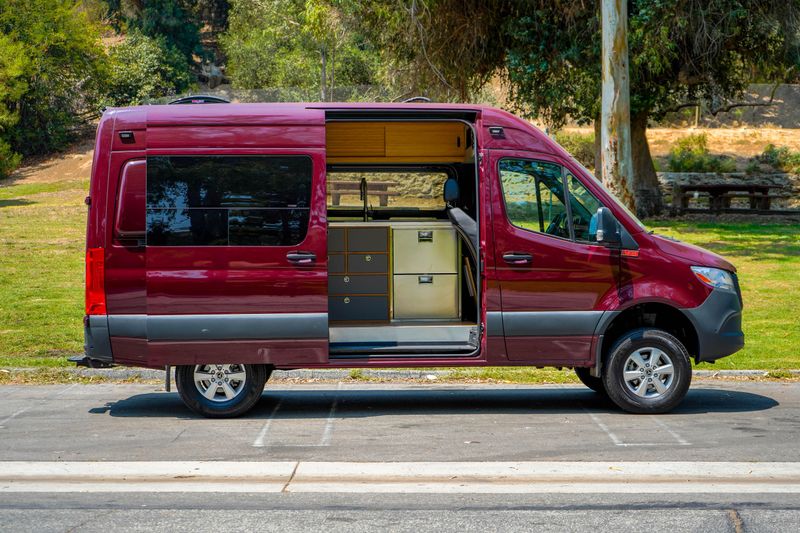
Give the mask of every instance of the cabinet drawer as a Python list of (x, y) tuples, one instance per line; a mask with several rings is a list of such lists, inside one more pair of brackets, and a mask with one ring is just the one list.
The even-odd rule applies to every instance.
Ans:
[(393, 234), (393, 259), (394, 273), (398, 274), (427, 273), (457, 273), (458, 259), (457, 255), (458, 245), (455, 230), (446, 228), (437, 229), (411, 228), (409, 229), (394, 229)]
[(393, 276), (394, 304), (394, 319), (457, 319), (459, 315), (458, 274), (414, 275), (403, 274)]
[(345, 254), (333, 254), (328, 256), (328, 273), (345, 273)]
[(371, 294), (388, 294), (388, 275), (359, 275), (347, 276), (339, 275), (335, 276), (331, 275), (328, 279), (329, 287), (328, 291), (330, 295)]
[(347, 271), (351, 273), (384, 273), (388, 272), (388, 254), (348, 254), (347, 259), (348, 263), (347, 267)]
[(329, 321), (386, 321), (389, 317), (389, 311), (388, 296), (329, 296)]
[(388, 227), (371, 228), (357, 227), (349, 227), (347, 230), (347, 246), (348, 252), (388, 252)]
[(328, 252), (345, 252), (345, 228), (328, 228)]

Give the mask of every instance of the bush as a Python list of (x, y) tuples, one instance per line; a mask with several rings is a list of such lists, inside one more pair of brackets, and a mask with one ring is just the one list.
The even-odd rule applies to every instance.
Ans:
[(21, 155), (14, 152), (11, 148), (9, 144), (0, 138), (0, 178), (6, 177), (10, 173), (15, 170), (21, 161)]
[(707, 138), (705, 134), (693, 134), (678, 140), (670, 152), (667, 159), (668, 169), (673, 172), (682, 172), (721, 173), (734, 172), (737, 167), (732, 157), (713, 155), (709, 154), (707, 146)]
[(794, 151), (785, 146), (777, 147), (775, 145), (769, 144), (760, 155), (753, 158), (759, 163), (768, 165), (777, 170), (791, 173), (800, 174), (800, 152)]
[(555, 140), (577, 160), (589, 170), (594, 172), (595, 160), (595, 135), (592, 133), (586, 134), (563, 132), (555, 133)]
[(132, 31), (123, 42), (113, 47), (110, 52), (111, 68), (107, 89), (108, 103), (116, 106), (140, 104), (148, 100), (182, 92), (190, 86), (193, 78), (183, 53), (175, 47), (168, 45), (164, 36), (148, 37), (137, 31)]

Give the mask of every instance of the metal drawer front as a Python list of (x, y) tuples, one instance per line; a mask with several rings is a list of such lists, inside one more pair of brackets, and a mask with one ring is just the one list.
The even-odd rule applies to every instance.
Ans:
[(345, 256), (342, 254), (333, 254), (329, 256), (328, 269), (329, 273), (345, 273)]
[(347, 229), (347, 246), (349, 252), (388, 252), (388, 228), (384, 227), (376, 228), (351, 227)]
[(329, 321), (386, 321), (389, 315), (388, 296), (329, 296)]
[(436, 229), (414, 228), (412, 229), (394, 229), (393, 234), (393, 257), (394, 273), (399, 274), (424, 273), (458, 273), (457, 242), (455, 231), (451, 229)]
[(388, 254), (348, 254), (348, 272), (355, 273), (384, 273), (388, 272)]
[(413, 274), (394, 275), (394, 319), (459, 319), (458, 274), (421, 275)]
[(329, 278), (329, 294), (333, 295), (364, 294), (388, 294), (388, 276), (384, 275), (371, 275), (335, 276), (331, 275)]
[(344, 228), (329, 228), (328, 233), (328, 252), (345, 252), (345, 232)]

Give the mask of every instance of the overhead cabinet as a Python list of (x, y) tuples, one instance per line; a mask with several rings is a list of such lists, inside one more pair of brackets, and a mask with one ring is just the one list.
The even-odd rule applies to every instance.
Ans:
[(463, 162), (468, 154), (466, 125), (458, 122), (404, 123), (385, 122), (331, 122), (326, 125), (327, 145), (327, 160), (328, 164), (345, 163), (380, 163), (425, 162), (434, 163)]

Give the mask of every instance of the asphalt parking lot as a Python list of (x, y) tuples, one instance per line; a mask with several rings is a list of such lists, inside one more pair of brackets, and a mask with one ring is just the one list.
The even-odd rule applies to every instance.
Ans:
[[(798, 463), (800, 456), (800, 388), (796, 383), (696, 381), (683, 404), (670, 415), (648, 416), (624, 414), (597, 395), (581, 386), (531, 386), (486, 384), (380, 383), (269, 384), (258, 406), (248, 416), (234, 420), (209, 420), (197, 417), (184, 407), (176, 393), (155, 385), (106, 385), (0, 386), (0, 472), (12, 462), (120, 462), (128, 463), (190, 461), (271, 463), (286, 462), (447, 464), (574, 464), (589, 461), (623, 465), (646, 463), (657, 472), (658, 464)], [(744, 531), (789, 530), (800, 527), (800, 495), (784, 481), (755, 490), (715, 490), (713, 484), (683, 494), (680, 485), (658, 486), (642, 493), (625, 489), (611, 495), (599, 489), (512, 494), (494, 490), (478, 495), (469, 490), (395, 493), (389, 490), (294, 492), (289, 482), (275, 494), (169, 491), (108, 492), (82, 488), (80, 482), (48, 493), (46, 487), (27, 492), (0, 481), (0, 529), (77, 530), (112, 530), (121, 525), (143, 529), (179, 529), (215, 525), (228, 529), (339, 530), (486, 530), (619, 529)]]

